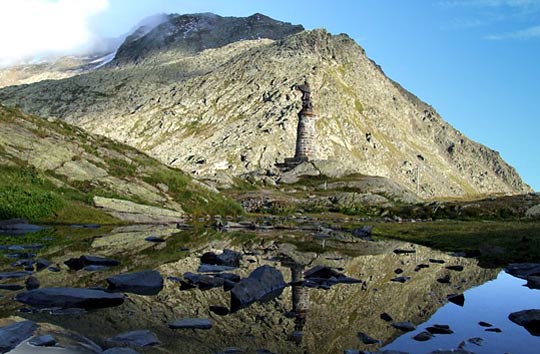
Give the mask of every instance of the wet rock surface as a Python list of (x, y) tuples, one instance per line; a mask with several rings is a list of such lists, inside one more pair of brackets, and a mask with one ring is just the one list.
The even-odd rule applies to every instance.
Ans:
[(33, 335), (37, 328), (37, 326), (34, 322), (30, 321), (21, 321), (4, 327), (0, 327), (0, 353), (5, 353), (16, 347), (16, 346)]
[(508, 318), (513, 322), (519, 325), (524, 327), (531, 335), (536, 336), (540, 336), (540, 309), (534, 309), (530, 310), (525, 310), (513, 313), (510, 314)]
[(107, 339), (108, 343), (116, 345), (131, 345), (139, 347), (155, 346), (161, 344), (157, 337), (154, 333), (148, 330), (136, 330), (123, 333), (117, 335)]
[(56, 345), (57, 342), (55, 338), (51, 335), (45, 334), (47, 335), (42, 335), (38, 337), (32, 338), (28, 343), (34, 346), (39, 346), (48, 347)]
[(142, 295), (157, 295), (163, 288), (163, 279), (159, 272), (151, 270), (145, 271), (122, 274), (107, 278), (108, 288), (110, 291), (117, 292), (127, 292)]
[(102, 257), (96, 256), (83, 255), (78, 258), (72, 258), (64, 262), (70, 269), (75, 270), (80, 270), (86, 267), (93, 266), (98, 266), (109, 267), (116, 266), (120, 265), (120, 262), (116, 260)]
[(79, 308), (88, 309), (112, 307), (121, 305), (124, 301), (124, 296), (121, 294), (112, 294), (101, 290), (78, 288), (41, 288), (17, 294), (14, 299), (19, 302), (29, 305), (36, 308)]
[(264, 265), (254, 270), (248, 277), (243, 279), (238, 283), (234, 287), (231, 291), (231, 312), (235, 312), (252, 304), (257, 301), (265, 301), (280, 295), (283, 290), (286, 286), (282, 273), (274, 267)]
[(190, 319), (181, 319), (170, 322), (168, 326), (172, 329), (199, 329), (206, 330), (212, 328), (212, 324), (211, 320), (202, 318), (192, 318)]

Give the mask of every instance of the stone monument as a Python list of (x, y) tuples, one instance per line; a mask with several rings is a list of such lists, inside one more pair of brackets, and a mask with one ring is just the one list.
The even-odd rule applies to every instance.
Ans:
[(303, 162), (312, 160), (315, 158), (316, 146), (316, 129), (315, 124), (317, 117), (313, 110), (313, 104), (311, 100), (311, 91), (309, 83), (305, 80), (304, 84), (295, 86), (302, 94), (302, 108), (298, 115), (299, 119), (298, 121), (295, 154), (293, 158), (286, 158), (284, 165), (287, 167), (292, 168)]

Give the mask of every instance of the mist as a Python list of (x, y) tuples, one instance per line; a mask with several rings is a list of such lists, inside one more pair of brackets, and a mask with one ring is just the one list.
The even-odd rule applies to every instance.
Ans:
[(48, 57), (84, 53), (102, 47), (105, 51), (110, 44), (107, 39), (100, 38), (93, 33), (91, 26), (92, 18), (107, 10), (109, 6), (109, 0), (80, 1), (76, 0), (3, 0), (0, 4), (0, 66), (8, 66), (26, 62), (43, 60)]

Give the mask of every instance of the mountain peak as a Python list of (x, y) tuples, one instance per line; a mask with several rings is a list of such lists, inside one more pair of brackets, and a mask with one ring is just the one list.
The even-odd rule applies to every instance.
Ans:
[(223, 17), (212, 13), (181, 14), (174, 14), (168, 15), (165, 21), (147, 32), (142, 28), (134, 32), (119, 48), (115, 58), (115, 64), (137, 63), (159, 52), (174, 50), (180, 53), (196, 53), (211, 48), (217, 48), (237, 41), (263, 38), (274, 39), (281, 39), (304, 30), (301, 25), (293, 25), (289, 23), (278, 21), (259, 13), (254, 14), (248, 17)]

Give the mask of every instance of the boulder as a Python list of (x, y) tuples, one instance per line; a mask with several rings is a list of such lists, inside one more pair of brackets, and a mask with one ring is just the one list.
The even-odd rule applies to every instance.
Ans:
[(36, 308), (78, 308), (89, 309), (110, 307), (119, 306), (124, 302), (124, 298), (123, 294), (115, 294), (106, 292), (102, 290), (79, 288), (41, 288), (20, 293), (15, 296), (16, 301), (29, 305)]
[(203, 273), (217, 273), (231, 271), (235, 269), (235, 267), (226, 266), (218, 265), (201, 264), (198, 269), (198, 272)]
[(341, 273), (330, 267), (319, 265), (306, 271), (304, 274), (305, 281), (303, 286), (320, 288), (327, 289), (336, 284), (341, 283), (351, 284), (354, 283), (362, 283), (362, 281), (357, 279), (351, 278)]
[(536, 336), (540, 336), (540, 309), (532, 309), (530, 310), (525, 310), (517, 312), (511, 313), (508, 317), (511, 321), (525, 328), (531, 335)]
[(231, 293), (231, 312), (235, 312), (248, 306), (257, 301), (266, 301), (271, 299), (280, 295), (283, 290), (286, 286), (282, 273), (275, 268), (267, 265), (264, 265), (254, 270), (248, 277), (243, 279), (232, 288)]
[(213, 305), (209, 307), (209, 309), (210, 311), (220, 316), (225, 316), (229, 314), (229, 310), (227, 307), (221, 306)]
[(426, 329), (429, 333), (434, 334), (450, 334), (454, 333), (450, 328), (448, 325), (440, 325), (436, 324), (432, 326), (431, 326)]
[(465, 298), (463, 294), (450, 294), (452, 295), (448, 295), (447, 298), (448, 301), (457, 305), (463, 307), (465, 302)]
[(31, 321), (22, 321), (0, 328), (0, 353), (5, 353), (10, 351), (27, 339), (31, 337), (38, 328), (37, 324)]
[(207, 290), (218, 287), (222, 287), (225, 283), (225, 279), (219, 277), (215, 277), (201, 274), (197, 274), (189, 272), (184, 274), (185, 282), (181, 282), (182, 286), (181, 285), (181, 290), (185, 290), (191, 288), (197, 287), (201, 290)]
[(433, 334), (427, 331), (422, 331), (414, 336), (413, 338), (414, 340), (424, 342), (422, 341), (427, 341), (433, 338)]
[(444, 267), (449, 270), (456, 271), (463, 271), (464, 267), (461, 265), (452, 265)]
[(400, 330), (405, 332), (409, 332), (415, 330), (416, 328), (417, 327), (413, 324), (409, 322), (396, 322), (392, 324), (392, 328), (393, 327)]
[(136, 330), (123, 333), (107, 339), (106, 342), (116, 345), (128, 345), (140, 347), (154, 346), (161, 344), (157, 337), (154, 333), (148, 330)]
[(141, 295), (156, 295), (162, 290), (164, 282), (162, 277), (158, 271), (152, 270), (122, 274), (107, 278), (108, 286), (108, 290), (115, 292), (126, 292)]
[(120, 262), (116, 260), (95, 256), (84, 255), (77, 258), (72, 258), (64, 262), (70, 269), (78, 271), (88, 266), (103, 266), (107, 267), (120, 265)]
[(362, 227), (354, 229), (351, 232), (353, 236), (364, 240), (370, 241), (374, 240), (371, 238), (373, 227), (374, 226), (362, 226)]
[(19, 279), (27, 277), (33, 274), (33, 272), (27, 271), (15, 271), (13, 272), (0, 272), (0, 280), (9, 279)]
[(240, 266), (240, 261), (242, 258), (242, 254), (238, 252), (228, 249), (224, 249), (221, 254), (217, 254), (213, 252), (208, 252), (204, 253), (201, 257), (201, 264), (205, 264), (223, 266), (231, 267), (236, 268)]
[(475, 338), (470, 338), (467, 340), (468, 342), (477, 346), (482, 346), (484, 339), (479, 337), (473, 337)]
[(506, 272), (511, 275), (520, 278), (525, 279), (529, 276), (540, 276), (540, 263), (513, 263), (508, 265), (505, 269)]
[(392, 322), (393, 320), (393, 318), (387, 313), (385, 312), (380, 315), (380, 318), (386, 322)]
[(139, 223), (153, 223), (157, 222), (164, 223), (169, 223), (176, 222), (182, 218), (183, 214), (183, 210), (173, 210), (140, 204), (125, 200), (95, 196), (93, 199), (94, 205), (99, 208), (103, 208), (107, 212), (117, 218), (125, 221)]
[(527, 279), (527, 283), (526, 286), (531, 289), (533, 289), (540, 290), (540, 276), (527, 276), (526, 281)]
[(38, 337), (32, 338), (28, 343), (34, 346), (45, 347), (55, 346), (57, 342), (55, 338), (51, 335), (45, 334), (47, 335), (42, 335)]
[(36, 289), (40, 287), (40, 283), (38, 279), (32, 275), (25, 280), (25, 285), (27, 290), (32, 290)]
[(202, 329), (204, 330), (212, 328), (212, 324), (211, 320), (202, 318), (191, 318), (187, 319), (176, 320), (170, 323), (169, 324), (169, 328), (174, 329)]
[(381, 342), (382, 341), (373, 338), (365, 333), (361, 332), (358, 332), (357, 335), (360, 340), (363, 344), (369, 345), (374, 344), (380, 344)]

